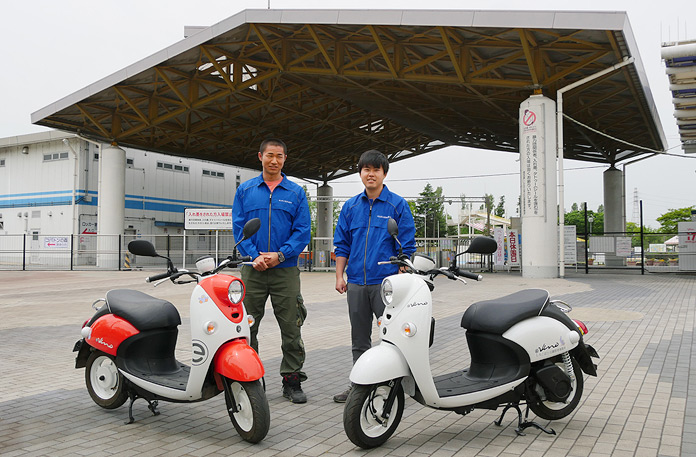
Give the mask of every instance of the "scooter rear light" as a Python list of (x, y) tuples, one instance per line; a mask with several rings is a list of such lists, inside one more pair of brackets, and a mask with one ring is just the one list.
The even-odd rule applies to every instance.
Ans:
[(87, 324), (89, 322), (89, 318), (87, 321), (86, 319), (82, 325), (82, 328), (84, 328)]
[(247, 319), (249, 327), (252, 327), (255, 323), (255, 318), (251, 315), (247, 315)]
[(587, 326), (581, 321), (576, 319), (574, 319), (574, 321), (583, 335), (589, 334), (588, 333), (589, 331)]
[(378, 328), (381, 328), (383, 323), (383, 318), (384, 317), (380, 316), (377, 321), (377, 324)]

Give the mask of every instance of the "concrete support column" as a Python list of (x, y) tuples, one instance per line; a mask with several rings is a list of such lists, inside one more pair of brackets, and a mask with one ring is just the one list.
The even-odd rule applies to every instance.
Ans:
[[(604, 194), (604, 233), (611, 233), (611, 236), (623, 236), (612, 232), (625, 232), (625, 215), (624, 186), (623, 173), (613, 166), (603, 173)], [(625, 258), (607, 254), (605, 260), (607, 266), (623, 266), (625, 263)]]
[(121, 260), (118, 256), (119, 246), (119, 235), (124, 234), (125, 210), (125, 181), (126, 155), (123, 149), (113, 145), (101, 148), (99, 160), (98, 211), (97, 224), (98, 241), (97, 246), (97, 263), (99, 267), (115, 269), (119, 267)]
[(320, 267), (330, 267), (333, 235), (333, 188), (325, 183), (317, 189), (316, 240), (315, 266)]
[(558, 278), (558, 243), (556, 171), (556, 105), (554, 101), (542, 95), (533, 95), (520, 104), (519, 121), (520, 130), (521, 210), (520, 218), (521, 226), (522, 249), (521, 262), (522, 276), (530, 278)]

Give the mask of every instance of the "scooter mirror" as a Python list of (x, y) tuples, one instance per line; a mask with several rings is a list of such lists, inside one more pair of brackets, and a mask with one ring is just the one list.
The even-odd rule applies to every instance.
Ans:
[(388, 233), (393, 237), (397, 237), (399, 232), (398, 228), (398, 224), (393, 218), (389, 218), (388, 223), (387, 230), (388, 228)]
[(494, 253), (497, 249), (497, 242), (492, 238), (485, 237), (477, 237), (473, 239), (469, 247), (465, 252), (468, 253), (486, 254), (490, 254)]
[(261, 222), (259, 218), (255, 218), (250, 220), (244, 225), (243, 230), (243, 236), (245, 239), (250, 237), (256, 233), (260, 229)]
[(150, 242), (146, 240), (139, 239), (129, 242), (128, 247), (128, 251), (135, 255), (147, 256), (152, 257), (159, 257), (159, 256), (154, 247)]

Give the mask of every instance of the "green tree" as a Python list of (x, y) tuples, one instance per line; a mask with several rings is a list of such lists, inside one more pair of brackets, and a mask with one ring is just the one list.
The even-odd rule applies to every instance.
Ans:
[(447, 225), (444, 210), (444, 198), (441, 187), (434, 188), (428, 183), (420, 193), (420, 197), (416, 200), (414, 216), (416, 229), (416, 237), (423, 237), (427, 234), (428, 238), (437, 237), (438, 233), (443, 237), (447, 232)]
[(671, 209), (667, 212), (657, 218), (657, 220), (661, 225), (659, 231), (665, 233), (677, 233), (678, 227), (678, 222), (691, 221), (691, 210), (695, 208), (696, 204), (691, 206), (677, 209)]
[(579, 209), (579, 207), (577, 203), (573, 203), (571, 207), (571, 211), (573, 212), (577, 212)]
[[(577, 234), (580, 235), (585, 233), (585, 215), (583, 210), (578, 210), (576, 211), (571, 211), (566, 213), (564, 217), (565, 225), (575, 225)], [(588, 223), (591, 226), (592, 234), (599, 235), (604, 234), (604, 213), (597, 213), (588, 209), (587, 213), (588, 217)], [(592, 218), (592, 224), (589, 223), (589, 218)]]
[(499, 217), (504, 217), (505, 213), (505, 196), (501, 195), (499, 199), (499, 202), (495, 209), (495, 215)]

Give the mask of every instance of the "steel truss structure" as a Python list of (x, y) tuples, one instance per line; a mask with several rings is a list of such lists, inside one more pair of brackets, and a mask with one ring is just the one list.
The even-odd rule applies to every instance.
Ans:
[[(32, 122), (120, 145), (248, 167), (259, 165), (255, 154), (262, 139), (273, 135), (287, 141), (292, 157), (284, 171), (294, 176), (328, 181), (354, 172), (358, 156), (365, 150), (374, 148), (386, 153), (393, 162), (453, 145), (512, 152), (518, 151), (518, 112), (520, 103), (535, 92), (554, 98), (557, 90), (638, 53), (625, 13), (498, 12), (451, 11), (303, 11), (249, 10), (229, 18), (33, 114)], [(599, 131), (649, 149), (664, 150), (666, 143), (639, 57), (636, 62), (564, 95), (565, 114)], [(565, 158), (613, 164), (646, 152), (569, 122), (565, 126)]]

